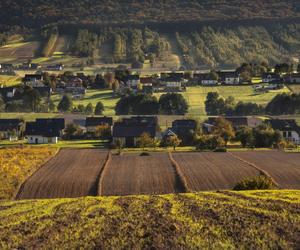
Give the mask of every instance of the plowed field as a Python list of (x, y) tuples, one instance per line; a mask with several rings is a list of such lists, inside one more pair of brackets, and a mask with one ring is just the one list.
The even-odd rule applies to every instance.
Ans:
[(167, 153), (151, 153), (151, 156), (140, 156), (137, 154), (126, 154), (119, 156), (113, 156), (103, 174), (102, 182), (100, 185), (99, 191), (100, 195), (120, 195), (143, 194), (161, 194), (181, 192), (184, 191)]
[(253, 152), (249, 151), (247, 152), (235, 152), (234, 154), (241, 158), (254, 164), (265, 171), (278, 183), (280, 188), (289, 189), (300, 189), (300, 153), (286, 153), (279, 151), (257, 151)]
[(97, 195), (98, 178), (102, 168), (107, 158), (107, 152), (96, 149), (81, 149), (77, 150), (73, 149), (66, 149), (60, 151), (55, 157), (43, 166), (23, 184), (17, 196), (17, 199), (28, 199), (51, 198), (77, 197), (93, 195)]
[(232, 189), (237, 182), (247, 177), (251, 177), (255, 176), (259, 174), (259, 172), (249, 165), (233, 157), (229, 154), (225, 153), (216, 153), (207, 152), (203, 153), (174, 153), (173, 156), (174, 159), (178, 164), (186, 180), (189, 189), (195, 191), (215, 190), (222, 189)]

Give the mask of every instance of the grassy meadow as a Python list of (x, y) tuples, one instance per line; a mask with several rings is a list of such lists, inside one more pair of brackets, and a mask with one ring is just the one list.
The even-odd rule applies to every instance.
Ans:
[(0, 202), (0, 249), (51, 249), (55, 248), (66, 249), (170, 249), (295, 249), (299, 248), (300, 214), (300, 191), (279, 190), (281, 191), (252, 191), (238, 192), (228, 191), (193, 193), (170, 195), (112, 197), (90, 197), (71, 199), (4, 201)]

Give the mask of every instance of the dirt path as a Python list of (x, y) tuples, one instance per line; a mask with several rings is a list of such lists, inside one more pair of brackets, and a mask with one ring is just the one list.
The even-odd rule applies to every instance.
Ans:
[(68, 198), (86, 196), (97, 195), (97, 190), (99, 178), (102, 168), (106, 162), (108, 153), (98, 149), (62, 149), (57, 155), (34, 174), (24, 183), (20, 189), (16, 199), (31, 199), (54, 198)]

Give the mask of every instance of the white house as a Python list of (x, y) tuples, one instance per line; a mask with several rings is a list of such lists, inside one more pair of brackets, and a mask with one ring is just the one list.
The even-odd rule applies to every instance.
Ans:
[(205, 78), (207, 79), (202, 79), (201, 82), (202, 85), (217, 85), (218, 84), (218, 80), (216, 80)]
[(238, 84), (240, 83), (240, 79), (239, 74), (235, 73), (233, 73), (225, 75), (225, 82), (223, 83), (230, 85)]
[(280, 131), (281, 134), (285, 140), (292, 142), (296, 144), (300, 145), (300, 127), (299, 127), (294, 119), (287, 119), (283, 120), (279, 119), (268, 120), (273, 129)]
[(25, 134), (29, 144), (55, 144), (57, 143), (59, 138), (62, 136), (62, 132), (65, 126), (65, 122), (64, 119), (58, 118), (54, 118), (52, 119), (38, 119), (34, 122), (28, 122), (26, 123), (26, 127)]
[(126, 85), (131, 88), (136, 88), (138, 87), (140, 83), (140, 79), (139, 75), (128, 75), (125, 80)]

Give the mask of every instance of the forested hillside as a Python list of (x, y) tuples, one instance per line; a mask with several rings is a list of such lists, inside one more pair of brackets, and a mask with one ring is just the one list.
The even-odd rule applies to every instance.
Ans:
[(170, 0), (166, 1), (162, 0), (142, 0), (124, 0), (120, 1), (116, 0), (51, 0), (39, 0), (35, 1), (29, 0), (8, 0), (0, 2), (0, 9), (1, 13), (0, 22), (2, 24), (14, 25), (37, 26), (56, 22), (59, 23), (81, 23), (85, 24), (122, 23), (166, 22), (181, 21), (195, 21), (227, 19), (279, 18), (285, 18), (300, 17), (300, 11), (299, 1), (295, 0), (267, 0), (263, 1), (257, 0), (250, 1), (236, 0), (227, 1), (221, 0)]
[(43, 45), (35, 55), (48, 57), (52, 55), (58, 42), (61, 37), (70, 41), (70, 45), (64, 53), (79, 57), (87, 57), (90, 63), (132, 63), (134, 67), (142, 67), (145, 62), (153, 67), (160, 68), (164, 66), (174, 69), (181, 66), (185, 69), (190, 69), (206, 66), (211, 67), (226, 66), (230, 67), (239, 65), (244, 62), (258, 62), (265, 61), (271, 64), (293, 60), (299, 57), (300, 42), (300, 1), (292, 0), (283, 1), (275, 0), (258, 1), (226, 0), (181, 0), (159, 1), (147, 0), (140, 1), (134, 0), (111, 0), (107, 1), (97, 0), (62, 0), (58, 1), (42, 0), (35, 1), (27, 0), (8, 0), (0, 2), (0, 46), (7, 44), (11, 35), (21, 33), (27, 37), (33, 37)]

